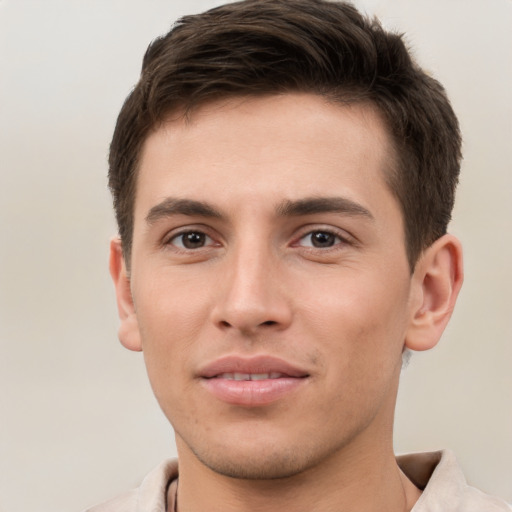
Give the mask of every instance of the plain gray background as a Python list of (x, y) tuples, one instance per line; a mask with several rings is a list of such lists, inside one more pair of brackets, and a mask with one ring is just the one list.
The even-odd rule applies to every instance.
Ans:
[[(162, 459), (174, 455), (173, 435), (149, 390), (141, 355), (125, 351), (116, 340), (117, 312), (107, 270), (108, 239), (115, 231), (106, 181), (106, 154), (115, 119), (123, 100), (137, 78), (143, 53), (150, 40), (167, 30), (177, 17), (222, 3), (209, 0), (0, 0), (0, 512), (74, 512), (129, 488)], [(397, 452), (453, 447), (472, 484), (512, 501), (512, 289), (512, 178), (511, 165), (512, 129), (512, 0), (362, 0), (356, 4), (382, 18), (386, 26), (404, 32), (420, 63), (444, 83), (460, 118), (465, 141), (463, 173), (451, 231), (462, 239), (466, 253), (466, 280), (454, 318), (439, 347), (430, 353), (416, 354), (404, 374), (398, 407), (395, 441)]]

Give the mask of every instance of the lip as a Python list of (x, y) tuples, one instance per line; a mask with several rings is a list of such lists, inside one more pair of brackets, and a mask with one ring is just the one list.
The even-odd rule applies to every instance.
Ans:
[(263, 355), (247, 357), (232, 355), (220, 358), (206, 365), (200, 369), (198, 373), (200, 377), (208, 379), (226, 373), (247, 373), (251, 374), (274, 373), (279, 373), (294, 378), (298, 378), (308, 376), (308, 372), (282, 359), (273, 356)]
[[(228, 404), (249, 407), (255, 407), (268, 405), (286, 397), (305, 384), (309, 375), (307, 371), (292, 364), (282, 359), (271, 356), (262, 355), (253, 357), (227, 356), (216, 360), (200, 369), (198, 373), (201, 383), (209, 393), (219, 400)], [(257, 375), (268, 374), (269, 378), (254, 380), (234, 380), (228, 376), (236, 373)]]

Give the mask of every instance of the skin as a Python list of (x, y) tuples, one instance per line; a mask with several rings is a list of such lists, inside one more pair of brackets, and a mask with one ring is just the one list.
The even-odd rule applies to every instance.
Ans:
[[(406, 256), (403, 221), (398, 203), (384, 181), (393, 161), (393, 149), (384, 124), (378, 113), (368, 105), (339, 106), (313, 95), (293, 94), (258, 98), (232, 99), (199, 107), (186, 122), (179, 114), (154, 131), (144, 143), (137, 185), (131, 267), (128, 273), (117, 238), (111, 243), (111, 271), (116, 288), (121, 321), (120, 339), (127, 348), (144, 351), (148, 374), (157, 399), (175, 430), (180, 463), (179, 512), (203, 510), (262, 510), (327, 511), (334, 510), (396, 511), (410, 510), (420, 493), (397, 468), (392, 449), (392, 425), (403, 349), (426, 350), (436, 344), (450, 316), (462, 281), (461, 248), (456, 238), (446, 234), (422, 254), (412, 274)], [(227, 355), (246, 357), (266, 354), (286, 361), (308, 374), (294, 389), (268, 404), (255, 406), (227, 403), (210, 394), (200, 375), (203, 367)], [(327, 198), (311, 212), (297, 207), (312, 199)]]

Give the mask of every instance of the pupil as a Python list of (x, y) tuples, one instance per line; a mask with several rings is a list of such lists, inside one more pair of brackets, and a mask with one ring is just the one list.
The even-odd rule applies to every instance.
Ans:
[(204, 244), (205, 239), (205, 235), (201, 233), (194, 232), (190, 232), (183, 235), (183, 244), (186, 248), (191, 249), (202, 247)]
[(324, 232), (315, 232), (312, 237), (312, 240), (313, 246), (318, 247), (330, 247), (334, 245), (334, 235)]

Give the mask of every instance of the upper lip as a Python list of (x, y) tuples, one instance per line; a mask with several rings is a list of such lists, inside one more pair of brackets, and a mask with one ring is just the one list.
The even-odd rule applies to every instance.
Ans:
[(225, 373), (241, 373), (254, 374), (277, 373), (290, 377), (300, 378), (309, 376), (307, 371), (296, 366), (282, 359), (273, 356), (265, 355), (246, 357), (232, 355), (219, 358), (201, 368), (198, 373), (201, 378), (212, 378)]

